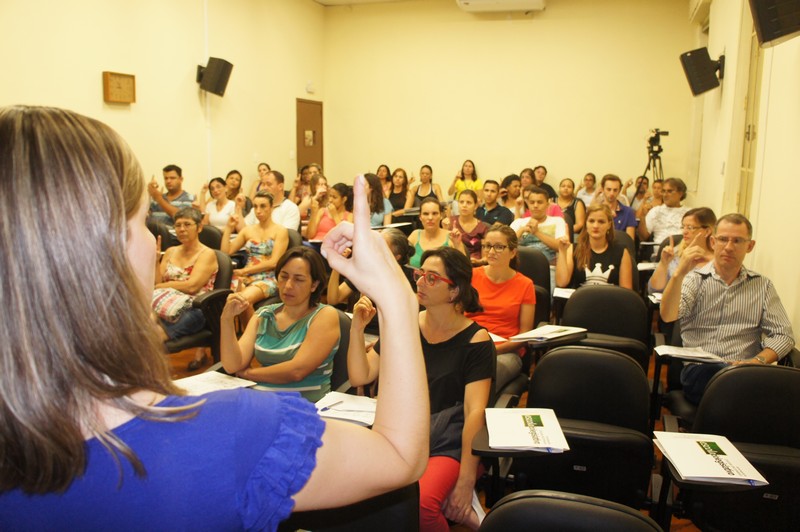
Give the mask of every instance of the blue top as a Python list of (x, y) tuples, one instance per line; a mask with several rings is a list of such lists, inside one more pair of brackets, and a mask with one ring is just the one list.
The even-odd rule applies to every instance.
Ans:
[(384, 216), (388, 214), (391, 215), (394, 209), (391, 203), (388, 198), (383, 197), (383, 212), (375, 212), (371, 213), (370, 218), (370, 223), (372, 227), (380, 226), (384, 226)]
[[(295, 394), (281, 394), (239, 389), (206, 394), (196, 416), (177, 422), (147, 421), (137, 417), (113, 430), (136, 454), (146, 469), (146, 478), (137, 477), (127, 459), (119, 457), (118, 463), (95, 438), (86, 443), (87, 469), (84, 475), (76, 479), (64, 494), (28, 496), (17, 490), (0, 495), (0, 521), (4, 530), (273, 530), (292, 512), (294, 503), (291, 497), (304, 486), (316, 464), (315, 458), (325, 426), (312, 405)], [(175, 407), (194, 403), (198, 398), (169, 396), (158, 406)]]
[[(174, 223), (173, 218), (165, 212), (157, 202), (151, 199), (149, 218), (154, 221), (160, 222), (171, 227)], [(163, 194), (163, 198), (171, 204), (179, 209), (190, 207), (195, 200), (195, 196), (189, 193), (184, 190), (178, 197), (171, 201), (167, 199), (167, 194)]]
[[(262, 366), (270, 366), (285, 362), (294, 358), (306, 338), (311, 321), (325, 305), (319, 303), (315, 309), (299, 320), (282, 330), (278, 328), (275, 313), (284, 303), (277, 303), (260, 308), (256, 315), (259, 320), (254, 353), (255, 357)], [(305, 378), (297, 382), (280, 384), (270, 383), (263, 383), (259, 387), (277, 390), (301, 392), (304, 397), (310, 401), (316, 402), (331, 390), (330, 380), (333, 368), (333, 358), (339, 346), (339, 339), (321, 364)]]
[(617, 210), (614, 214), (614, 225), (616, 230), (620, 231), (624, 231), (629, 227), (636, 227), (637, 223), (635, 213), (631, 208), (620, 203), (619, 202)]

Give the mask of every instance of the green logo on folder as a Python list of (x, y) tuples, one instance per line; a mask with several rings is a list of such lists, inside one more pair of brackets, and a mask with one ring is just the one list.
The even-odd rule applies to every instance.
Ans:
[(697, 441), (697, 443), (705, 453), (714, 456), (725, 456), (726, 454), (719, 446), (716, 442), (710, 441)]
[(540, 415), (522, 415), (524, 425), (529, 428), (542, 427), (543, 425)]

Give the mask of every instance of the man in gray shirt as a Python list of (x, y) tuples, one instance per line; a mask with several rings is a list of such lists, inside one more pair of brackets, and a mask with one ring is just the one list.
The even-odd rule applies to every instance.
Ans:
[(679, 265), (665, 288), (661, 304), (661, 316), (667, 323), (680, 319), (682, 341), (685, 347), (700, 347), (725, 359), (724, 363), (699, 364), (686, 363), (680, 375), (684, 393), (689, 402), (698, 403), (710, 378), (716, 373), (729, 365), (750, 364), (771, 364), (786, 356), (794, 346), (792, 327), (774, 286), (770, 280), (743, 267), (745, 256), (756, 246), (752, 236), (752, 224), (741, 214), (728, 214), (718, 220), (712, 240), (715, 260), (696, 270), (694, 266), (702, 256), (702, 248), (692, 243), (683, 251)]
[(195, 199), (194, 195), (187, 192), (182, 189), (183, 178), (182, 175), (182, 169), (176, 165), (170, 164), (163, 168), (163, 174), (166, 193), (162, 193), (161, 189), (153, 177), (147, 189), (151, 199), (149, 218), (154, 221), (160, 222), (168, 226), (172, 227), (174, 222), (173, 217), (176, 212), (183, 208), (191, 207)]

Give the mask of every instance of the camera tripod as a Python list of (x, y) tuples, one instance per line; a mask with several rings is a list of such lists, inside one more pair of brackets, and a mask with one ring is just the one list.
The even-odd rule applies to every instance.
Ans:
[(653, 181), (659, 181), (663, 180), (663, 170), (660, 155), (660, 150), (648, 149), (648, 162), (642, 174), (643, 176), (647, 176), (649, 171), (652, 169)]

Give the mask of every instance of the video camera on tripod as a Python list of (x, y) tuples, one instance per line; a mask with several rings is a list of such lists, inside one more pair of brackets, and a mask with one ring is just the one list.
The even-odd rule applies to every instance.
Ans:
[(648, 171), (653, 170), (653, 181), (663, 180), (663, 171), (661, 163), (660, 153), (664, 150), (661, 144), (661, 135), (668, 136), (669, 132), (656, 128), (650, 130), (650, 136), (648, 139), (648, 162), (642, 175), (647, 176)]
[(662, 131), (657, 128), (650, 130), (651, 135), (648, 140), (648, 154), (658, 154), (662, 152), (663, 148), (660, 143), (662, 135), (669, 136), (669, 131)]

